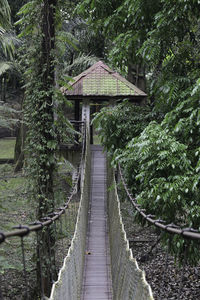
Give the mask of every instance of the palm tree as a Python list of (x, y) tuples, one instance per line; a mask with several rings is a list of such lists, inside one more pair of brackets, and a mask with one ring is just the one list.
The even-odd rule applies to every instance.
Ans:
[[(11, 32), (11, 26), (10, 7), (7, 0), (0, 0), (0, 8), (1, 6), (0, 15), (0, 77), (1, 93), (4, 89), (4, 83), (5, 75), (8, 71), (12, 70), (14, 65), (12, 61), (14, 53), (14, 43), (15, 37)], [(4, 104), (0, 102), (0, 127), (5, 127), (9, 128), (13, 122), (10, 117), (7, 117), (11, 114), (12, 115), (15, 111)]]
[[(9, 67), (6, 65), (3, 66), (2, 61), (4, 60), (3, 55), (7, 56), (7, 53), (8, 55), (10, 51), (9, 50), (10, 47), (7, 46), (8, 44), (9, 39), (7, 39), (8, 35), (7, 36), (7, 31), (10, 30), (11, 26), (10, 9), (10, 7), (7, 0), (0, 0), (0, 8), (1, 6), (0, 15), (0, 75)], [(10, 42), (9, 43), (10, 45)]]
[(9, 70), (13, 68), (12, 62), (14, 55), (15, 48), (14, 45), (16, 44), (17, 40), (16, 36), (13, 33), (11, 29), (10, 7), (7, 0), (0, 0), (0, 8), (1, 6), (0, 15), (0, 76), (7, 72)]

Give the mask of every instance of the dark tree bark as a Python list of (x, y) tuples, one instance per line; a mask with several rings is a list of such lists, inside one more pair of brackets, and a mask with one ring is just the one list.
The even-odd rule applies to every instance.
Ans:
[(24, 124), (22, 122), (19, 127), (17, 131), (17, 135), (16, 139), (15, 150), (14, 158), (15, 166), (14, 171), (15, 173), (21, 171), (23, 167), (24, 163), (24, 145), (26, 133), (26, 128)]
[[(51, 131), (54, 122), (53, 99), (53, 88), (55, 84), (54, 75), (54, 57), (52, 53), (55, 48), (55, 7), (57, 3), (57, 0), (43, 0), (43, 9), (42, 13), (43, 17), (42, 22), (42, 35), (43, 37), (41, 47), (41, 53), (40, 62), (41, 70), (39, 70), (39, 74), (41, 77), (41, 89), (45, 96), (40, 101), (39, 105), (42, 124), (41, 133), (41, 141), (39, 141), (41, 148), (38, 161), (39, 163), (40, 176), (38, 176), (38, 181), (37, 185), (39, 198), (37, 218), (40, 220), (46, 216), (54, 210), (54, 202), (53, 179), (55, 169), (55, 165), (54, 161), (49, 162), (47, 159), (54, 156), (54, 150), (48, 147), (47, 142), (53, 140), (54, 138)], [(46, 228), (39, 232), (38, 233), (38, 256), (38, 283), (46, 296), (50, 295), (52, 281), (56, 279), (55, 258), (54, 243), (55, 245), (55, 233), (52, 228)], [(47, 160), (41, 158), (46, 156)], [(44, 106), (44, 102), (47, 104)]]
[[(17, 130), (16, 137), (16, 141), (14, 155), (14, 161), (15, 165), (14, 172), (19, 172), (23, 168), (24, 162), (24, 150), (26, 134), (27, 129), (25, 123), (23, 122), (21, 122), (18, 129)], [(21, 104), (22, 108), (20, 109), (24, 109), (23, 108), (24, 97)]]

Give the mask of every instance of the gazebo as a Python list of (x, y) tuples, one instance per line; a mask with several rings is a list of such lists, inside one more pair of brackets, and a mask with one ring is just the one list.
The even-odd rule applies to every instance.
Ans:
[(86, 120), (89, 125), (90, 123), (90, 103), (95, 102), (95, 103), (99, 102), (108, 101), (112, 105), (118, 100), (128, 99), (132, 102), (140, 105), (144, 103), (147, 96), (144, 92), (134, 85), (128, 81), (118, 73), (112, 70), (105, 64), (101, 60), (92, 66), (88, 69), (75, 77), (70, 85), (71, 87), (67, 89), (62, 88), (64, 95), (66, 95), (67, 99), (75, 101), (75, 120), (79, 122), (80, 110), (80, 103), (82, 100), (82, 120), (83, 118), (83, 110), (86, 115)]

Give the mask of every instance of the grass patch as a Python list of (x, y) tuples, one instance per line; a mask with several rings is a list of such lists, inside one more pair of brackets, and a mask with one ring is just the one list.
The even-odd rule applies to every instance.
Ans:
[(11, 230), (14, 225), (18, 224), (29, 223), (33, 217), (29, 217), (34, 215), (34, 205), (30, 205), (29, 200), (29, 195), (27, 191), (27, 179), (23, 177), (18, 176), (13, 178), (7, 178), (4, 180), (0, 180), (0, 226), (1, 230), (6, 231)]
[(16, 140), (15, 138), (6, 138), (4, 139), (0, 139), (0, 159), (10, 158), (10, 159), (14, 158), (14, 151)]

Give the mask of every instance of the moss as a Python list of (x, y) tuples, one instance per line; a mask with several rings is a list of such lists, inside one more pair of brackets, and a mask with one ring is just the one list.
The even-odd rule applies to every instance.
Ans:
[(83, 82), (83, 94), (92, 95), (107, 95), (111, 96), (122, 95), (134, 95), (135, 93), (134, 91), (123, 82), (119, 80), (108, 75), (109, 76), (100, 77), (102, 76), (97, 76), (93, 78), (85, 78)]

